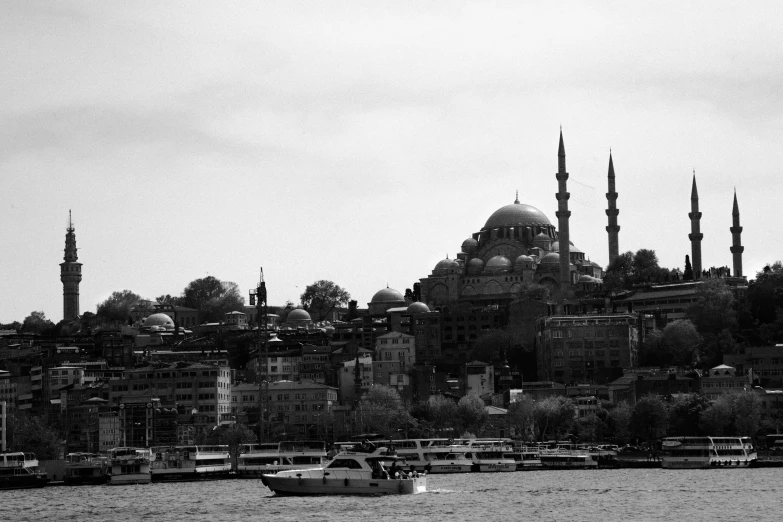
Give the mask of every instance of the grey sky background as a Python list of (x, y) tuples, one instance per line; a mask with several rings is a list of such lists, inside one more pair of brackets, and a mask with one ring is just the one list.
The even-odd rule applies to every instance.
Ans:
[(20, 321), (33, 310), (43, 310), (54, 322), (62, 318), (62, 286), (59, 280), (68, 210), (72, 208), (83, 271), (81, 311), (91, 311), (114, 290), (129, 289), (145, 297), (180, 293), (190, 280), (209, 275), (238, 283), (246, 296), (264, 266), (271, 305), (296, 301), (306, 285), (327, 278), (345, 287), (363, 307), (386, 284), (403, 292), (481, 228), (493, 210), (519, 199), (542, 210), (555, 225), (558, 131), (563, 125), (569, 179), (572, 242), (604, 267), (608, 261), (605, 208), (608, 158), (612, 148), (617, 179), (621, 251), (652, 248), (666, 268), (682, 267), (689, 252), (691, 171), (696, 171), (702, 217), (704, 267), (731, 265), (731, 208), (735, 186), (742, 216), (745, 273), (749, 276), (781, 256), (780, 212), (783, 116), (783, 9), (781, 2), (535, 2), (397, 2), (0, 2), (0, 69), (0, 192), (2, 196), (0, 322)]

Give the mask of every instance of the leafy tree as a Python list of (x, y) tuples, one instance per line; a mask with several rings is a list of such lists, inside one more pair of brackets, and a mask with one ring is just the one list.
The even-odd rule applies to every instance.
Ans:
[(673, 398), (669, 405), (669, 427), (668, 434), (672, 436), (692, 436), (699, 434), (699, 424), (702, 413), (711, 405), (704, 395), (697, 393), (690, 393), (688, 394), (681, 394)]
[(533, 440), (535, 437), (535, 402), (530, 396), (524, 395), (519, 399), (510, 403), (505, 418), (507, 427), (513, 432), (515, 437), (520, 437), (526, 440)]
[(617, 256), (609, 265), (604, 276), (604, 287), (611, 292), (616, 292), (630, 287), (631, 278), (633, 269), (633, 264), (634, 256), (633, 252), (628, 251)]
[(48, 330), (53, 329), (55, 325), (51, 321), (47, 319), (43, 311), (33, 311), (30, 315), (25, 318), (22, 324), (21, 332), (41, 334)]
[(718, 398), (707, 408), (702, 412), (699, 424), (702, 432), (714, 436), (730, 435), (733, 430), (734, 413), (732, 403), (728, 397), (724, 396)]
[(129, 290), (114, 291), (108, 298), (97, 306), (97, 311), (96, 315), (100, 318), (110, 321), (126, 321), (131, 315), (131, 311), (142, 299), (139, 295)]
[(670, 323), (662, 330), (653, 330), (646, 338), (641, 351), (640, 358), (643, 365), (669, 366), (674, 365), (683, 367), (690, 366), (698, 355), (698, 348), (702, 340), (692, 322), (688, 320), (678, 320)]
[(10, 450), (36, 453), (36, 458), (46, 460), (59, 458), (61, 443), (57, 433), (40, 417), (29, 417), (23, 414), (17, 414), (8, 416), (7, 427), (8, 432), (7, 437)]
[(656, 395), (647, 395), (637, 402), (633, 409), (631, 417), (631, 423), (632, 429), (635, 435), (649, 442), (653, 441), (665, 435), (668, 427), (668, 413), (666, 404), (660, 396)]
[(180, 305), (200, 310), (200, 319), (204, 322), (218, 322), (223, 320), (225, 313), (237, 310), (241, 311), (244, 307), (245, 302), (237, 284), (232, 282), (224, 282), (212, 276), (208, 276), (190, 282), (184, 290), (180, 301)]
[(763, 270), (757, 273), (755, 279), (749, 283), (747, 294), (748, 310), (752, 318), (758, 326), (757, 333), (760, 343), (767, 344), (783, 343), (783, 263), (776, 261), (775, 263), (765, 266)]
[(461, 398), (457, 405), (457, 416), (463, 429), (477, 433), (481, 432), (488, 419), (488, 414), (483, 400), (474, 393), (469, 393)]
[(689, 255), (686, 254), (685, 259), (685, 266), (683, 274), (683, 281), (693, 281), (694, 277), (693, 269), (690, 260)]
[(696, 300), (687, 308), (687, 315), (702, 335), (717, 334), (726, 328), (733, 329), (737, 327), (737, 315), (734, 307), (735, 301), (733, 292), (723, 279), (715, 278), (708, 278), (701, 281), (697, 289)]
[(457, 419), (457, 414), (458, 408), (456, 403), (452, 400), (441, 395), (430, 396), (426, 404), (427, 410), (427, 416), (434, 429), (440, 432), (455, 428), (455, 422)]
[(157, 297), (155, 300), (157, 303), (162, 304), (181, 305), (180, 300), (181, 302), (181, 297), (172, 296), (169, 294), (164, 294)]
[(390, 435), (398, 430), (408, 429), (414, 424), (413, 420), (395, 389), (385, 385), (374, 385), (368, 392), (363, 395), (358, 405), (358, 419), (363, 431), (374, 432)]
[(577, 419), (575, 426), (579, 436), (582, 441), (587, 441), (594, 442), (604, 439), (608, 431), (608, 424), (598, 415), (593, 413)]
[(558, 439), (562, 436), (570, 432), (574, 423), (574, 409), (573, 402), (565, 397), (560, 396), (556, 397), (549, 397), (537, 402), (535, 406), (534, 413), (536, 423), (537, 439), (541, 441), (553, 436)]
[(243, 424), (235, 423), (226, 428), (221, 430), (219, 434), (219, 444), (228, 445), (230, 454), (232, 458), (232, 468), (236, 470), (236, 465), (239, 447), (243, 444), (254, 443), (257, 439), (256, 434)]
[(22, 324), (17, 321), (13, 321), (15, 322), (0, 325), (0, 330), (16, 330), (17, 332), (22, 329)]
[(350, 294), (338, 285), (331, 281), (325, 280), (319, 280), (312, 284), (307, 286), (305, 292), (301, 294), (300, 298), (302, 306), (310, 313), (314, 321), (321, 321), (328, 317), (331, 312), (337, 307), (346, 305), (350, 299)]
[(550, 298), (551, 294), (549, 287), (538, 283), (527, 281), (523, 281), (520, 286), (520, 290), (516, 293), (519, 299), (530, 299), (540, 301), (546, 301)]
[(613, 434), (614, 438), (623, 443), (629, 442), (631, 433), (630, 429), (630, 425), (633, 409), (627, 402), (620, 402), (617, 406), (608, 412), (607, 423), (609, 427), (609, 431)]

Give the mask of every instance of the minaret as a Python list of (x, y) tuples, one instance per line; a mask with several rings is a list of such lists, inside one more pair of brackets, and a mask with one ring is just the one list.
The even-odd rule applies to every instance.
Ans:
[(359, 354), (358, 349), (355, 361), (354, 376), (354, 407), (358, 406), (361, 398), (361, 393), (362, 381)]
[(610, 154), (608, 172), (608, 192), (605, 194), (608, 201), (608, 207), (606, 211), (608, 218), (608, 226), (605, 228), (608, 233), (609, 259), (609, 265), (619, 256), (619, 242), (618, 235), (620, 228), (617, 223), (617, 218), (619, 211), (616, 207), (616, 202), (618, 195), (615, 188), (615, 176), (612, 155), (610, 149)]
[(688, 215), (691, 221), (691, 232), (688, 236), (692, 244), (692, 252), (691, 259), (694, 275), (694, 279), (700, 279), (702, 271), (701, 246), (703, 235), (700, 231), (700, 221), (702, 214), (699, 210), (698, 196), (694, 169), (691, 199), (691, 211)]
[(732, 236), (732, 245), (729, 249), (733, 255), (733, 268), (735, 277), (743, 277), (742, 262), (742, 255), (744, 248), (741, 244), (741, 234), (743, 229), (740, 225), (740, 216), (738, 208), (737, 198), (735, 189), (732, 216), (732, 221), (733, 225), (730, 229)]
[(63, 319), (67, 321), (74, 320), (78, 318), (80, 312), (79, 301), (79, 284), (82, 278), (81, 268), (82, 264), (77, 262), (77, 252), (75, 235), (70, 210), (69, 211), (69, 219), (65, 243), (64, 258), (64, 262), (60, 264), (61, 270), (61, 280), (63, 284)]
[(570, 195), (567, 191), (566, 182), (569, 176), (566, 170), (566, 162), (563, 138), (561, 129), (560, 133), (558, 157), (558, 171), (555, 178), (558, 180), (558, 192), (555, 197), (558, 201), (558, 210), (556, 214), (558, 222), (559, 261), (560, 273), (560, 281), (561, 285), (570, 285), (570, 253), (569, 230), (569, 218), (571, 213), (568, 209), (568, 200)]

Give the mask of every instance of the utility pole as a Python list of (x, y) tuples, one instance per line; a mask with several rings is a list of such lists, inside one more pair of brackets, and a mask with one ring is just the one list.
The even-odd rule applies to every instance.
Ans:
[[(268, 317), (267, 300), (267, 294), (263, 272), (263, 268), (260, 268), (260, 279), (256, 289), (250, 291), (250, 301), (251, 305), (255, 303), (257, 307), (258, 327), (257, 326), (258, 338), (258, 348), (259, 392), (260, 393), (259, 402), (260, 413), (259, 418), (259, 442), (265, 442), (267, 429), (265, 416), (268, 412), (268, 376), (267, 372), (268, 358), (268, 348), (267, 321)], [(260, 372), (263, 366), (263, 374)]]

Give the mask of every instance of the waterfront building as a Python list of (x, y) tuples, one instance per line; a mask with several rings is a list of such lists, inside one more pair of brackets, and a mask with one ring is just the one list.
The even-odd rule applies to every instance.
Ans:
[(287, 433), (288, 438), (298, 436), (309, 438), (316, 438), (319, 430), (323, 430), (330, 421), (328, 420), (333, 406), (338, 402), (338, 388), (309, 381), (279, 381), (269, 383), (268, 390), (269, 395), (270, 419), (273, 431), (278, 430)]
[(536, 321), (536, 350), (539, 379), (568, 383), (606, 383), (621, 375), (622, 368), (632, 368), (638, 365), (638, 351), (639, 339), (637, 314), (586, 314), (567, 316), (552, 316), (540, 318)]
[(748, 380), (748, 376), (741, 375), (737, 375), (736, 368), (723, 364), (710, 369), (701, 379), (701, 386), (702, 392), (707, 399), (714, 400), (722, 396), (722, 395), (751, 389), (751, 385)]

